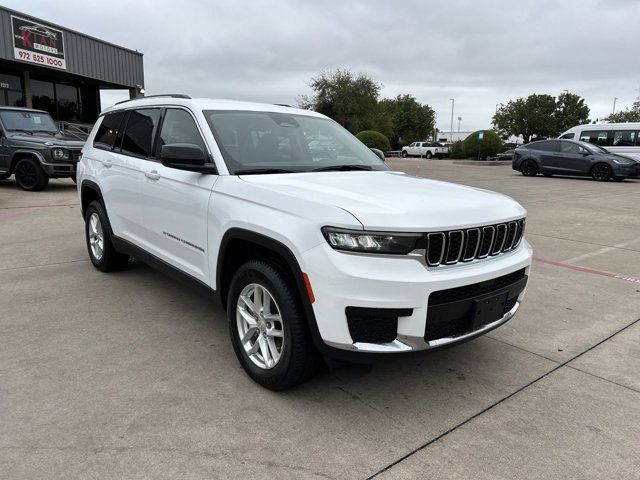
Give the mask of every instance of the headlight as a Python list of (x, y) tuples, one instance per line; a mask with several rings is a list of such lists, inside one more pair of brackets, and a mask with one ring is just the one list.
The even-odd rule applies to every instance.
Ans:
[(613, 162), (617, 164), (626, 165), (631, 165), (635, 163), (633, 160), (624, 158), (613, 158)]
[(339, 250), (358, 252), (390, 254), (407, 254), (416, 248), (419, 240), (424, 236), (421, 234), (407, 233), (367, 232), (369, 231), (352, 230), (330, 227), (323, 227), (322, 232), (325, 238), (332, 248)]
[(67, 160), (70, 158), (70, 154), (68, 150), (61, 148), (53, 148), (51, 152), (52, 152), (52, 158), (55, 160)]

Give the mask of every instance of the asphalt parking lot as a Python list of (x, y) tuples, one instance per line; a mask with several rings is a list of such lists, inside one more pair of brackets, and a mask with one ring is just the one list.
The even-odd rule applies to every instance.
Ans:
[(451, 161), (395, 160), (389, 165), (409, 173), (504, 192), (521, 202), (528, 210), (527, 236), (536, 256), (525, 302), (515, 319), (490, 334), (460, 346), (426, 355), (389, 359), (367, 375), (348, 379), (325, 373), (298, 388), (278, 394), (263, 389), (246, 377), (232, 351), (223, 312), (215, 303), (150, 268), (135, 262), (124, 272), (102, 275), (91, 266), (85, 249), (81, 216), (74, 184), (68, 180), (52, 181), (46, 192), (30, 193), (19, 190), (11, 179), (0, 184), (0, 477), (9, 479), (136, 478), (504, 478), (640, 478), (640, 180), (601, 183), (575, 178), (525, 178), (506, 167), (455, 166)]

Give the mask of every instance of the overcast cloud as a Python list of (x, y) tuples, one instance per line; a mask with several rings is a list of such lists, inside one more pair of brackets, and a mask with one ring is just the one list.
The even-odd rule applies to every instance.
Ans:
[(640, 42), (640, 0), (520, 1), (325, 1), (179, 1), (95, 2), (20, 0), (2, 2), (12, 8), (144, 53), (146, 93), (181, 92), (197, 96), (295, 104), (299, 95), (309, 93), (308, 80), (322, 70), (342, 68), (365, 72), (383, 84), (382, 95), (389, 97), (408, 92), (435, 109), (440, 130), (450, 130), (451, 98), (455, 98), (455, 117), (462, 116), (462, 131), (489, 127), (496, 104), (533, 93), (560, 94), (565, 88), (587, 98), (593, 120), (610, 114), (614, 97), (618, 97), (618, 108), (629, 106), (640, 93), (640, 62), (637, 55)]

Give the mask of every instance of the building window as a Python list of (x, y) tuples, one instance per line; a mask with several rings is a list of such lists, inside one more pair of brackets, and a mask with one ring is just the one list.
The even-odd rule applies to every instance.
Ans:
[(60, 121), (81, 122), (81, 108), (79, 92), (79, 88), (73, 85), (58, 83), (35, 79), (31, 79), (31, 91), (33, 108), (47, 111), (55, 119)]
[(33, 108), (46, 111), (56, 120), (57, 116), (55, 100), (55, 91), (53, 82), (49, 82), (33, 79), (31, 79), (30, 84), (31, 88), (32, 104)]
[(0, 74), (0, 105), (5, 106), (15, 106), (19, 107), (24, 106), (24, 99), (20, 76), (7, 74)]

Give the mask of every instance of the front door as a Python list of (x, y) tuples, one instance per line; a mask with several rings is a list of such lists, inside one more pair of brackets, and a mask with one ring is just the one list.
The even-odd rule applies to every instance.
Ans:
[(584, 174), (588, 173), (590, 164), (586, 157), (588, 153), (586, 149), (577, 144), (567, 141), (560, 140), (560, 152), (557, 156), (555, 161), (557, 171), (572, 174), (581, 173), (579, 174)]
[[(142, 190), (142, 208), (143, 220), (150, 253), (209, 285), (207, 228), (208, 206), (213, 186), (218, 176), (186, 171), (165, 167), (155, 159), (148, 159), (143, 162), (144, 180)], [(193, 116), (188, 110), (180, 108), (167, 108), (164, 113), (157, 142), (156, 156), (158, 158), (162, 145), (180, 143), (197, 145), (206, 152), (208, 151), (202, 135)]]

